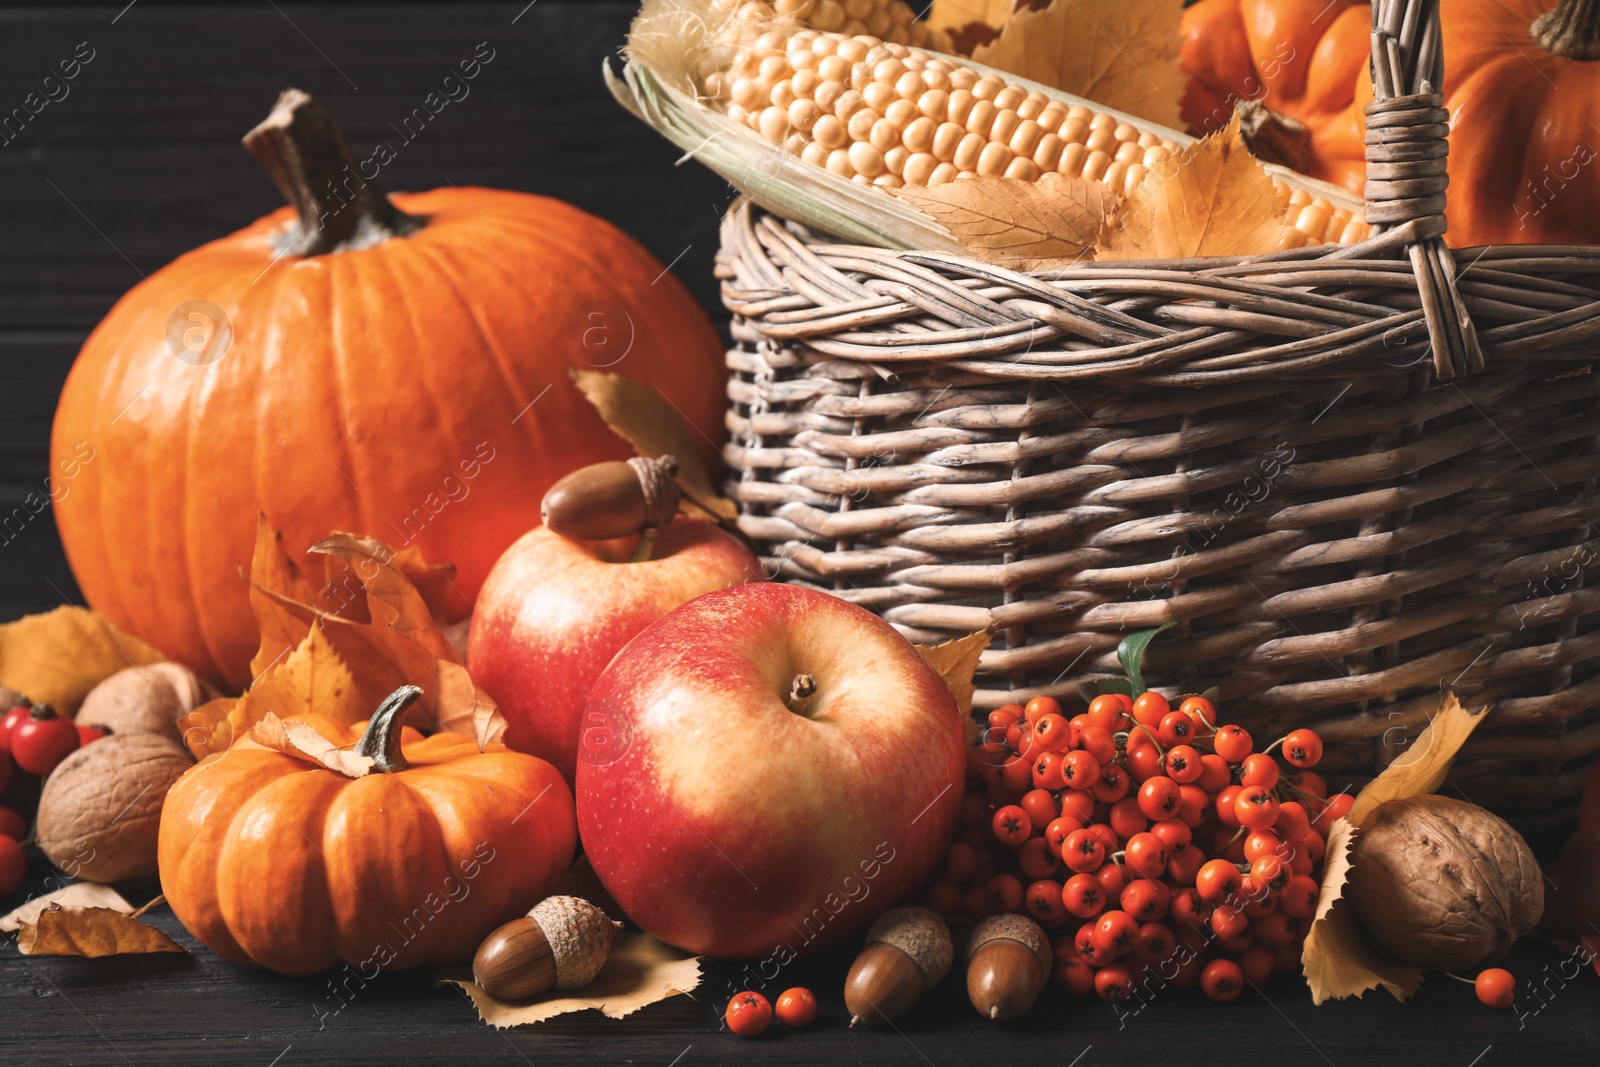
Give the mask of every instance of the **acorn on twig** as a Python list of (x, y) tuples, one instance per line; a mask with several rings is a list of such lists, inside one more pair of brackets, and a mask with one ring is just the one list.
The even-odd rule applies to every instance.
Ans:
[(491, 996), (505, 1000), (526, 1000), (552, 988), (573, 990), (589, 984), (602, 969), (608, 957), (614, 931), (620, 926), (592, 903), (574, 896), (551, 896), (536, 905), (526, 916), (514, 919), (492, 932), (481, 945), (473, 961), (474, 981)]
[(654, 459), (638, 457), (625, 461), (608, 461), (585, 466), (564, 476), (547, 491), (541, 503), (541, 520), (553, 532), (575, 540), (608, 540), (664, 528), (677, 513), (681, 494), (675, 479), (679, 462), (669, 454)]
[(845, 985), (845, 1002), (852, 1015), (851, 1026), (861, 1021), (877, 1027), (900, 1017), (949, 972), (954, 956), (952, 938), (943, 920), (928, 908), (906, 907), (889, 911), (878, 918), (867, 931), (867, 943), (850, 968)]
[(1002, 913), (983, 920), (972, 930), (968, 950), (967, 988), (970, 1000), (979, 1013), (995, 1021), (1006, 1021), (1018, 1018), (1031, 1009), (1052, 970), (1052, 954), (1050, 942), (1039, 925), (1026, 917)]

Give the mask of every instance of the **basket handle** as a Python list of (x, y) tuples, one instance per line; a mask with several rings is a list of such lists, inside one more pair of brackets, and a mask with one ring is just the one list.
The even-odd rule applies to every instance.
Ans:
[(1415, 274), (1428, 331), (1436, 376), (1445, 381), (1481, 371), (1485, 362), (1474, 325), (1457, 288), (1454, 256), (1444, 243), (1449, 119), (1442, 92), (1443, 72), (1439, 0), (1374, 0), (1372, 10), (1371, 61), (1373, 100), (1366, 108), (1366, 218), (1376, 233), (1403, 228), (1410, 231), (1407, 252)]

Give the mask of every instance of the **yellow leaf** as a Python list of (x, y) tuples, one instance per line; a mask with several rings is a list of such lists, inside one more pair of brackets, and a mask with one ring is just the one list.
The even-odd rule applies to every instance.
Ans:
[(373, 758), (339, 746), (329, 740), (310, 723), (298, 721), (286, 722), (271, 712), (250, 726), (249, 739), (255, 743), (298, 759), (310, 762), (353, 778), (363, 777), (370, 772), (374, 764)]
[(593, 981), (579, 990), (553, 990), (532, 1001), (507, 1002), (493, 998), (473, 982), (462, 979), (446, 979), (466, 991), (485, 1023), (501, 1028), (538, 1023), (563, 1014), (595, 1008), (611, 1019), (621, 1019), (648, 1005), (675, 995), (691, 993), (701, 982), (700, 960), (644, 934), (617, 932), (605, 965)]
[(1019, 271), (1055, 270), (1092, 257), (1089, 253), (1118, 202), (1113, 190), (1103, 183), (1049, 172), (1034, 182), (1002, 177), (985, 177), (924, 187), (905, 186), (895, 193), (938, 221), (976, 258)]
[(347, 724), (363, 720), (371, 714), (375, 705), (365, 700), (350, 670), (326, 636), (325, 625), (319, 621), (313, 625), (298, 647), (254, 683), (240, 706), (250, 708), (249, 713), (235, 718), (236, 735), (266, 716), (288, 718), (319, 714)]
[(74, 956), (92, 958), (126, 954), (165, 953), (183, 953), (187, 951), (162, 931), (118, 910), (102, 907), (74, 907), (53, 903), (38, 914), (33, 923), (22, 926), (17, 941), (17, 950), (24, 955)]
[(982, 23), (997, 29), (1001, 28), (1012, 15), (1017, 0), (934, 0), (927, 12), (926, 21), (932, 29), (958, 30), (974, 22)]
[(27, 696), (31, 701), (49, 704), (69, 718), (94, 686), (109, 676), (131, 666), (143, 666), (164, 661), (166, 657), (146, 643), (117, 629), (101, 613), (65, 604), (49, 612), (25, 617), (0, 627), (0, 684)]
[(1110, 226), (1095, 250), (1099, 260), (1164, 259), (1265, 254), (1286, 247), (1292, 229), (1283, 222), (1287, 193), (1243, 145), (1236, 115), (1227, 128), (1184, 148), (1150, 171), (1127, 199), (1120, 217)]
[(949, 686), (965, 719), (969, 718), (975, 686), (973, 680), (981, 654), (991, 641), (991, 634), (987, 631), (980, 631), (933, 646), (915, 645), (917, 649), (941, 675)]
[(256, 678), (296, 647), (308, 632), (311, 616), (294, 605), (314, 595), (311, 581), (283, 548), (281, 532), (272, 527), (263, 513), (258, 513), (258, 524), (249, 577), (249, 598), (260, 636), (257, 652), (251, 663), (252, 678)]
[(1414, 993), (1423, 980), (1422, 970), (1404, 962), (1382, 947), (1363, 929), (1349, 905), (1340, 903), (1350, 869), (1349, 844), (1374, 809), (1387, 801), (1432, 793), (1443, 783), (1458, 750), (1487, 714), (1488, 706), (1467, 712), (1452, 693), (1446, 693), (1434, 718), (1412, 746), (1358, 794), (1348, 815), (1333, 824), (1327, 840), (1323, 880), (1315, 917), (1302, 950), (1303, 971), (1317, 1005), (1331, 998), (1354, 997), (1380, 985), (1402, 1002)]
[(737, 515), (736, 507), (717, 493), (701, 461), (688, 423), (683, 414), (652, 386), (615, 373), (572, 368), (571, 373), (579, 388), (612, 430), (631, 444), (639, 456), (650, 458), (671, 454), (679, 463), (678, 482), (692, 502), (711, 512), (714, 518), (731, 519)]
[(1186, 80), (1179, 62), (1183, 0), (1054, 0), (1045, 9), (1019, 11), (1007, 21), (997, 41), (973, 48), (973, 60), (1169, 127), (1181, 127), (1179, 106)]

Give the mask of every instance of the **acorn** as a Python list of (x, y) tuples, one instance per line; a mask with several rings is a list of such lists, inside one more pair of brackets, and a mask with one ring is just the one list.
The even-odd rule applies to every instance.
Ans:
[(851, 1027), (860, 1021), (875, 1026), (888, 1023), (904, 1014), (930, 989), (945, 977), (951, 966), (954, 954), (950, 932), (942, 919), (930, 909), (907, 907), (887, 911), (872, 924), (867, 933), (867, 944), (851, 966), (845, 985), (845, 1002), (852, 1014)]
[(980, 1013), (995, 1021), (1008, 1021), (1021, 1017), (1032, 1007), (1052, 971), (1052, 952), (1050, 943), (1040, 925), (1023, 916), (1001, 913), (985, 919), (972, 930), (968, 950), (967, 988), (970, 1000)]
[(551, 989), (577, 989), (590, 983), (606, 964), (616, 924), (596, 905), (577, 897), (552, 895), (539, 903), (525, 916), (502, 925), (486, 938), (473, 959), (474, 981), (489, 995), (502, 1000), (525, 1000)]
[(605, 540), (631, 536), (647, 530), (664, 528), (677, 512), (681, 495), (675, 479), (679, 464), (673, 455), (665, 455), (655, 459), (636, 457), (627, 461), (608, 461), (585, 466), (564, 476), (547, 491), (541, 503), (541, 520), (553, 532), (575, 540)]

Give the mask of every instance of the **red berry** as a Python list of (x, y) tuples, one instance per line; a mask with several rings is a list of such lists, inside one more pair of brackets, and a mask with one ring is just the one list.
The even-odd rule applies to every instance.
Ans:
[(1070, 791), (1065, 793), (1060, 797), (1061, 815), (1077, 818), (1081, 822), (1087, 825), (1094, 816), (1095, 808), (1095, 801), (1090, 794), (1080, 791)]
[(1117, 801), (1112, 805), (1108, 814), (1108, 821), (1112, 829), (1120, 838), (1127, 839), (1147, 829), (1149, 821), (1142, 811), (1136, 798), (1128, 797)]
[(1276, 820), (1278, 812), (1278, 803), (1268, 786), (1252, 785), (1243, 788), (1235, 799), (1235, 815), (1240, 825), (1250, 829), (1266, 829), (1272, 826)]
[(1073, 943), (1081, 959), (1092, 967), (1099, 967), (1111, 962), (1112, 956), (1099, 943), (1096, 936), (1096, 922), (1090, 921), (1081, 926), (1075, 935)]
[(1064, 842), (1062, 856), (1064, 862), (1074, 871), (1082, 873), (1090, 872), (1101, 866), (1105, 858), (1105, 845), (1102, 838), (1088, 827), (1069, 834)]
[(1228, 1002), (1237, 998), (1244, 986), (1244, 976), (1238, 965), (1231, 960), (1217, 959), (1207, 963), (1201, 973), (1200, 984), (1202, 989), (1209, 998), (1217, 1002)]
[(1269, 895), (1273, 895), (1281, 891), (1287, 884), (1292, 876), (1289, 866), (1280, 856), (1273, 854), (1259, 856), (1251, 864), (1251, 875), (1266, 888)]
[(1218, 937), (1226, 941), (1240, 938), (1250, 930), (1250, 920), (1240, 909), (1227, 904), (1221, 904), (1215, 908), (1211, 914), (1209, 924)]
[(1145, 741), (1135, 748), (1135, 742), (1144, 736), (1137, 730), (1129, 734), (1129, 743), (1126, 764), (1130, 777), (1136, 782), (1143, 782), (1162, 774), (1163, 755), (1154, 743)]
[(1140, 811), (1150, 820), (1157, 821), (1173, 818), (1178, 812), (1181, 796), (1177, 782), (1163, 775), (1147, 778), (1140, 786), (1137, 795), (1137, 800)]
[(1150, 691), (1139, 696), (1134, 702), (1132, 714), (1135, 721), (1153, 728), (1158, 728), (1164, 717), (1171, 713), (1170, 702), (1160, 693)]
[(938, 881), (928, 887), (928, 905), (930, 909), (943, 916), (954, 916), (960, 913), (962, 899), (962, 889), (951, 881)]
[(1112, 694), (1102, 694), (1090, 702), (1086, 715), (1093, 725), (1111, 732), (1117, 732), (1126, 728), (1128, 721), (1125, 706), (1120, 696)]
[(1024, 716), (1027, 721), (1035, 724), (1045, 715), (1061, 715), (1061, 708), (1059, 702), (1053, 697), (1042, 695), (1034, 697), (1027, 702), (1024, 709)]
[(1150, 922), (1141, 925), (1135, 941), (1134, 954), (1139, 961), (1148, 964), (1159, 964), (1170, 958), (1176, 949), (1176, 941), (1171, 928), (1161, 922)]
[(1251, 927), (1258, 943), (1272, 949), (1289, 946), (1295, 942), (1295, 930), (1293, 920), (1282, 911), (1275, 911), (1262, 917), (1255, 919)]
[(1075, 957), (1058, 961), (1055, 967), (1053, 978), (1058, 985), (1062, 986), (1070, 997), (1080, 999), (1094, 991), (1096, 971), (1082, 960)]
[(1052, 790), (1060, 790), (1066, 788), (1067, 783), (1063, 775), (1064, 766), (1062, 754), (1046, 751), (1035, 752), (1032, 765), (1031, 780), (1035, 789)]
[(1298, 768), (1308, 768), (1318, 763), (1322, 756), (1323, 746), (1320, 736), (1310, 729), (1299, 729), (1288, 734), (1283, 743), (1283, 753), (1286, 761)]
[(1487, 1006), (1502, 1009), (1512, 1005), (1515, 994), (1515, 977), (1508, 971), (1501, 968), (1488, 968), (1479, 973), (1474, 982), (1475, 990), (1479, 1000)]
[(987, 718), (987, 723), (991, 728), (1003, 731), (1023, 717), (1023, 706), (1012, 703), (1000, 707), (990, 712)]
[(1206, 862), (1197, 873), (1195, 887), (1202, 899), (1211, 904), (1219, 903), (1238, 893), (1242, 883), (1242, 875), (1236, 866), (1224, 859), (1213, 859)]
[(12, 778), (14, 766), (9, 750), (0, 750), (0, 793), (3, 793)]
[(1181, 743), (1167, 749), (1164, 765), (1168, 777), (1180, 784), (1192, 784), (1199, 780), (1204, 770), (1199, 751), (1189, 745)]
[(1168, 912), (1174, 921), (1184, 926), (1196, 927), (1205, 923), (1209, 919), (1210, 908), (1202, 899), (1195, 888), (1184, 888), (1174, 892)]
[(1188, 715), (1195, 720), (1200, 730), (1208, 732), (1217, 728), (1217, 717), (1215, 708), (1210, 700), (1202, 696), (1191, 696), (1184, 699), (1178, 709)]
[(29, 822), (27, 818), (10, 807), (0, 807), (0, 836), (19, 841), (26, 837), (29, 827)]
[(1198, 785), (1184, 784), (1179, 786), (1180, 792), (1180, 802), (1177, 817), (1191, 828), (1197, 828), (1205, 821), (1211, 798)]
[(1312, 829), (1326, 839), (1334, 822), (1348, 814), (1354, 803), (1354, 797), (1348, 793), (1341, 793), (1327, 799), (1326, 804), (1312, 822)]
[(1060, 858), (1052, 852), (1047, 841), (1042, 837), (1031, 837), (1017, 853), (1018, 866), (1024, 875), (1033, 880), (1047, 878), (1056, 874), (1062, 864)]
[(1094, 756), (1098, 764), (1108, 764), (1114, 761), (1117, 751), (1114, 737), (1110, 732), (1092, 724), (1079, 730), (1077, 740), (1078, 748)]
[(1082, 821), (1072, 816), (1064, 815), (1049, 823), (1045, 829), (1044, 838), (1052, 853), (1059, 857), (1062, 852), (1067, 837), (1073, 832), (1083, 828)]
[(1281, 841), (1275, 833), (1269, 830), (1256, 830), (1249, 833), (1245, 839), (1243, 853), (1246, 862), (1252, 862), (1262, 855), (1279, 855), (1279, 850), (1283, 847)]
[(1014, 913), (1020, 910), (1023, 904), (1024, 888), (1020, 880), (1011, 874), (1004, 873), (993, 876), (984, 887), (991, 909), (996, 913)]
[(1112, 1003), (1121, 1003), (1133, 999), (1135, 992), (1132, 974), (1128, 968), (1121, 964), (1110, 964), (1099, 969), (1094, 978), (1094, 986), (1097, 993), (1102, 1000)]
[(1207, 860), (1201, 848), (1191, 844), (1175, 848), (1169, 848), (1166, 875), (1167, 879), (1180, 886), (1194, 885), (1200, 869)]
[(1108, 902), (1119, 899), (1126, 883), (1122, 867), (1113, 862), (1107, 862), (1092, 873), (1102, 885)]
[(1192, 840), (1193, 831), (1186, 823), (1175, 819), (1157, 821), (1148, 829), (1169, 849), (1169, 860), (1172, 851), (1190, 844)]
[(1114, 956), (1120, 956), (1132, 951), (1138, 931), (1138, 922), (1124, 911), (1118, 910), (1108, 910), (1099, 917), (1095, 925), (1095, 935), (1100, 945)]
[(47, 705), (35, 705), (27, 715), (14, 726), (11, 738), (11, 754), (20, 768), (32, 774), (46, 776), (69, 754), (80, 746), (78, 731), (71, 721), (60, 716)]
[(1273, 950), (1258, 944), (1246, 950), (1234, 960), (1239, 966), (1244, 978), (1253, 984), (1260, 985), (1270, 980), (1275, 966), (1275, 955)]
[(1158, 737), (1162, 745), (1168, 747), (1186, 744), (1194, 735), (1194, 719), (1179, 710), (1166, 714), (1159, 722)]
[(1091, 752), (1084, 750), (1076, 750), (1066, 754), (1060, 773), (1067, 787), (1085, 791), (1095, 784), (1101, 773), (1101, 763)]
[[(1328, 795), (1328, 788), (1326, 782), (1319, 774), (1309, 771), (1302, 771), (1292, 777), (1292, 781), (1300, 791), (1321, 799), (1326, 799)], [(4, 726), (0, 726), (2, 732)]]
[(8, 709), (0, 720), (0, 749), (9, 752), (11, 735), (16, 725), (30, 714), (31, 706), (23, 703)]
[(1294, 843), (1298, 855), (1303, 855), (1314, 866), (1321, 863), (1324, 857), (1326, 846), (1323, 837), (1315, 830), (1310, 830)]
[(1048, 789), (1032, 789), (1023, 795), (1018, 803), (1029, 816), (1033, 828), (1046, 827), (1061, 814), (1060, 805), (1055, 793)]
[(1160, 878), (1165, 874), (1167, 859), (1167, 850), (1161, 839), (1150, 833), (1144, 832), (1133, 835), (1124, 846), (1124, 858), (1127, 865), (1135, 874), (1145, 878)]
[(1214, 753), (1204, 753), (1201, 757), (1201, 774), (1196, 784), (1206, 793), (1214, 795), (1231, 784), (1231, 769), (1226, 760)]
[(1310, 831), (1309, 817), (1304, 805), (1297, 801), (1280, 802), (1278, 817), (1274, 825), (1274, 831), (1284, 842), (1296, 842)]
[(1142, 923), (1157, 921), (1166, 917), (1170, 905), (1171, 891), (1163, 881), (1151, 879), (1138, 879), (1128, 883), (1121, 892), (1119, 902), (1123, 910)]
[(1074, 731), (1068, 721), (1061, 715), (1052, 713), (1043, 716), (1033, 725), (1033, 736), (1038, 745), (1048, 752), (1061, 752), (1069, 748), (1073, 739)]
[(802, 987), (797, 987), (786, 990), (778, 997), (774, 1010), (776, 1016), (786, 1027), (801, 1028), (809, 1025), (815, 1020), (818, 1010), (817, 1000), (811, 991)]
[(1272, 756), (1262, 753), (1257, 753), (1249, 756), (1243, 761), (1240, 778), (1240, 784), (1245, 787), (1254, 786), (1261, 786), (1270, 790), (1276, 786), (1280, 776), (1280, 769)]
[(1006, 760), (1000, 770), (1000, 781), (1009, 796), (1018, 797), (1033, 787), (1033, 769), (1031, 761), (1020, 756), (1013, 756)]
[(1215, 801), (1215, 810), (1218, 822), (1225, 828), (1236, 828), (1240, 825), (1236, 811), (1236, 801), (1238, 796), (1243, 790), (1242, 786), (1234, 785), (1226, 788), (1217, 794)]
[(1253, 738), (1245, 729), (1237, 725), (1221, 726), (1212, 740), (1215, 753), (1229, 763), (1240, 763), (1251, 754), (1253, 747)]
[(1091, 795), (1101, 803), (1114, 804), (1126, 797), (1130, 787), (1128, 776), (1122, 769), (1114, 764), (1109, 763), (1101, 766), (1098, 777), (1091, 787)]
[(109, 731), (96, 726), (84, 725), (79, 725), (75, 727), (79, 736), (79, 747), (85, 746), (93, 742), (109, 736)]
[(725, 1013), (725, 1019), (729, 1029), (738, 1036), (751, 1037), (758, 1036), (769, 1027), (773, 1013), (772, 1006), (762, 994), (751, 991), (746, 991), (736, 995), (728, 1004)]
[(1080, 918), (1089, 919), (1095, 917), (1104, 909), (1106, 902), (1106, 894), (1103, 886), (1094, 874), (1080, 873), (1068, 878), (1062, 888), (1062, 902), (1067, 911)]
[(1042, 922), (1055, 918), (1064, 907), (1062, 884), (1051, 879), (1039, 879), (1030, 884), (1024, 894), (1024, 907), (1029, 914)]
[(1294, 875), (1289, 881), (1279, 896), (1280, 903), (1285, 914), (1296, 919), (1308, 918), (1315, 914), (1320, 892), (1320, 888), (1316, 880), (1306, 875)]
[(20, 886), (26, 874), (26, 856), (18, 841), (8, 836), (0, 836), (0, 898), (8, 896)]
[(999, 808), (994, 814), (991, 825), (995, 837), (1003, 843), (1011, 845), (1019, 845), (1028, 839), (1032, 832), (1032, 822), (1027, 812), (1016, 804)]

